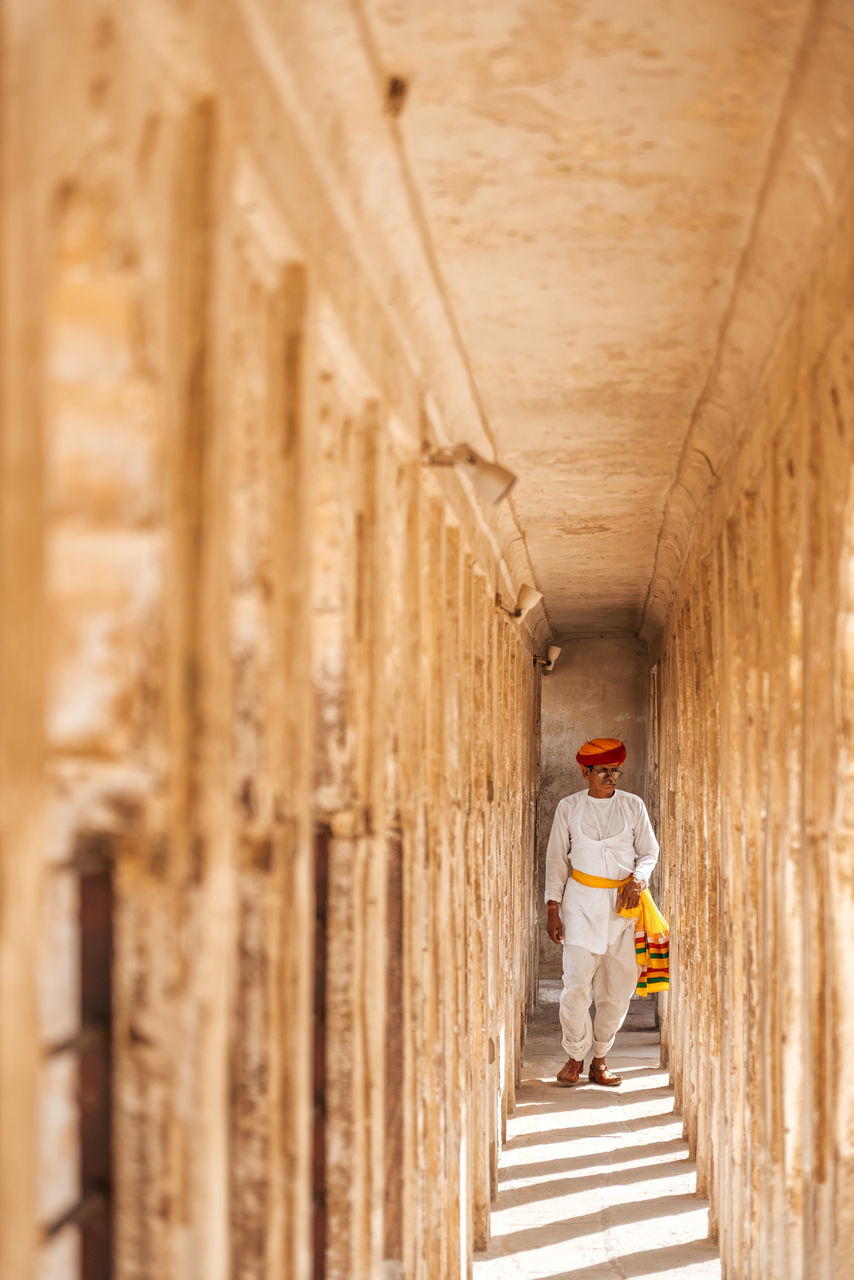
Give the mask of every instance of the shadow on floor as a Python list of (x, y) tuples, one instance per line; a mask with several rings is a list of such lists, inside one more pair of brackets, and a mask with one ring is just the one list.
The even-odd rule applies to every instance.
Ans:
[[(547, 1134), (535, 1134), (525, 1133), (509, 1138), (504, 1149), (510, 1151), (529, 1145), (536, 1140), (537, 1144), (562, 1143), (574, 1137), (616, 1136), (623, 1132), (619, 1121), (614, 1120), (606, 1123), (598, 1123), (586, 1125), (578, 1124), (552, 1131)], [(681, 1133), (681, 1117), (674, 1117), (674, 1113), (666, 1113), (645, 1118), (642, 1129), (654, 1129), (671, 1126), (676, 1122)]]
[(707, 1242), (671, 1245), (622, 1255), (601, 1266), (559, 1271), (548, 1275), (537, 1274), (537, 1280), (614, 1280), (615, 1276), (630, 1278), (645, 1277), (657, 1280), (664, 1277), (671, 1277), (675, 1280), (691, 1280), (695, 1277), (711, 1278), (720, 1275), (720, 1265), (716, 1248)]
[[(514, 1205), (563, 1196), (570, 1193), (594, 1189), (600, 1185), (603, 1171), (598, 1163), (594, 1172), (579, 1171), (574, 1178), (550, 1178), (528, 1186), (505, 1190), (500, 1187), (493, 1207), (498, 1210)], [(619, 1186), (671, 1177), (688, 1158), (688, 1153), (684, 1150), (666, 1163), (652, 1162), (634, 1167), (607, 1171), (612, 1185)], [(587, 1158), (584, 1169), (589, 1170), (591, 1162)]]
[[(499, 1172), (499, 1188), (502, 1182), (517, 1180), (527, 1174), (531, 1177), (535, 1175), (542, 1179), (571, 1172), (573, 1170), (588, 1171), (593, 1167), (598, 1165), (597, 1159), (588, 1154), (555, 1160), (536, 1159), (529, 1164), (503, 1165)], [(679, 1137), (667, 1141), (633, 1145), (631, 1158), (642, 1160), (647, 1157), (673, 1161), (687, 1156), (684, 1140)]]
[(586, 1084), (561, 1089), (553, 1078), (564, 1062), (554, 1002), (541, 1006), (529, 1030), (525, 1066), (500, 1163), (498, 1194), (492, 1209), (492, 1243), (475, 1261), (474, 1280), (625, 1280), (639, 1276), (655, 1280), (720, 1280), (721, 1272), (716, 1247), (708, 1241), (708, 1204), (696, 1195), (696, 1167), (690, 1159), (666, 1074), (659, 1067), (657, 1032), (646, 1026), (621, 1032), (608, 1062), (624, 1076), (624, 1084), (617, 1090)]

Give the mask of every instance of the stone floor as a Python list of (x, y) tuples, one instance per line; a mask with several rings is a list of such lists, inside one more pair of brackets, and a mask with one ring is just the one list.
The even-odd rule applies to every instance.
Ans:
[(659, 1068), (659, 1044), (652, 1007), (637, 1001), (608, 1061), (625, 1079), (618, 1091), (584, 1083), (569, 1089), (555, 1085), (554, 1076), (564, 1060), (557, 1030), (556, 983), (541, 985), (541, 1003), (529, 1032), (523, 1078), (500, 1164), (498, 1194), (492, 1212), (492, 1240), (488, 1250), (476, 1256), (473, 1280), (627, 1280), (630, 1276), (653, 1280), (720, 1280), (721, 1270), (716, 1248), (708, 1240), (708, 1203), (696, 1196), (696, 1166), (690, 1161), (666, 1073)]

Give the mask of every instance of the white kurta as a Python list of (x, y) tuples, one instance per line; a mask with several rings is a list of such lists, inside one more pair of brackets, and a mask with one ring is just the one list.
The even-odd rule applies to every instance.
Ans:
[(618, 791), (608, 799), (593, 799), (586, 790), (561, 799), (556, 809), (546, 855), (545, 900), (559, 901), (567, 944), (584, 948), (594, 954), (602, 955), (621, 935), (630, 921), (616, 913), (616, 891), (586, 886), (570, 878), (571, 868), (608, 879), (623, 879), (635, 871), (647, 881), (657, 862), (659, 849), (644, 803), (638, 796)]

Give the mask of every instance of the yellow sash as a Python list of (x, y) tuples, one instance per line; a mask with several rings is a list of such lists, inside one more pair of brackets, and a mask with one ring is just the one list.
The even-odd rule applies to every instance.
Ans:
[(620, 888), (633, 877), (629, 876), (622, 880), (614, 880), (596, 876), (585, 873), (573, 867), (571, 871), (572, 878), (589, 887), (610, 888)]
[[(635, 932), (635, 945), (637, 962), (641, 969), (635, 994), (646, 996), (652, 991), (669, 989), (669, 926), (659, 911), (648, 890), (643, 890), (638, 907), (620, 909), (619, 915), (636, 919)], [(620, 881), (591, 875), (572, 868), (570, 877), (589, 887), (619, 889), (631, 880), (631, 875)]]

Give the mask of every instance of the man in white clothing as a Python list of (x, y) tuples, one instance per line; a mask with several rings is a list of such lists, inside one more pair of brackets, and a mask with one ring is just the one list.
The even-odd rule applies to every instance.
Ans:
[[(617, 1087), (622, 1079), (608, 1070), (605, 1059), (625, 1018), (638, 979), (633, 918), (619, 915), (618, 909), (636, 907), (658, 858), (659, 848), (643, 801), (637, 796), (615, 790), (627, 750), (617, 739), (592, 739), (576, 754), (587, 788), (561, 800), (556, 809), (547, 850), (545, 888), (548, 933), (553, 942), (563, 945), (563, 991), (560, 1003), (561, 1041), (569, 1059), (556, 1078), (563, 1086), (578, 1082), (585, 1056), (593, 1048), (588, 1078), (594, 1083)], [(619, 890), (581, 882), (593, 878), (624, 882)], [(591, 993), (595, 1006), (595, 1023), (590, 1016)]]

